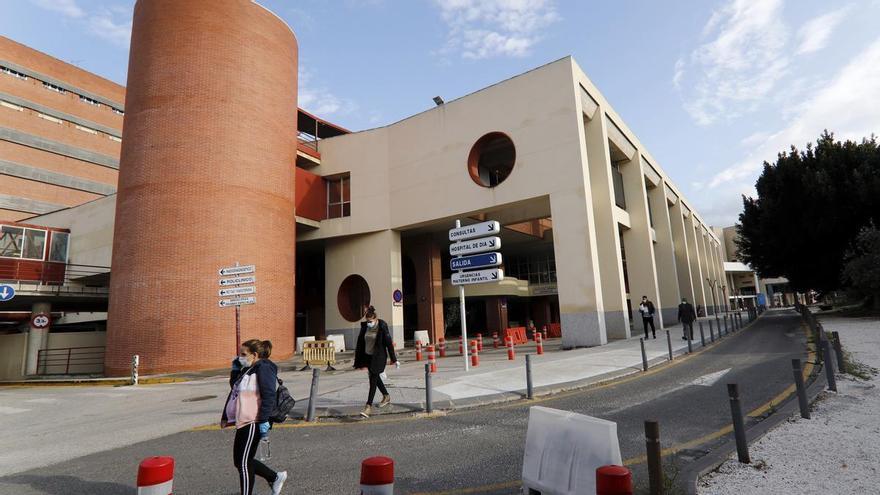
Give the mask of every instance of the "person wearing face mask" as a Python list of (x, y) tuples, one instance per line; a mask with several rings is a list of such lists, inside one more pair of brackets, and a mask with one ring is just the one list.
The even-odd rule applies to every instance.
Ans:
[(650, 325), (654, 340), (656, 337), (656, 331), (654, 323), (655, 306), (646, 296), (642, 296), (642, 301), (639, 307), (639, 311), (642, 317), (645, 336), (646, 341), (648, 338), (648, 326)]
[(686, 298), (682, 298), (681, 303), (678, 308), (678, 320), (683, 324), (683, 339), (693, 339), (693, 323), (696, 319), (696, 312), (693, 305), (688, 302)]
[(283, 485), (287, 478), (287, 471), (276, 472), (254, 458), (261, 437), (267, 435), (270, 428), (269, 417), (276, 403), (277, 366), (269, 358), (272, 347), (271, 342), (252, 339), (241, 344), (239, 357), (233, 363), (233, 368), (230, 378), (231, 390), (227, 398), (221, 417), (221, 427), (234, 426), (236, 430), (233, 448), (233, 462), (239, 473), (241, 495), (252, 495), (255, 475), (262, 477), (269, 483), (273, 495), (280, 494)]
[(368, 306), (365, 315), (365, 320), (361, 323), (361, 327), (357, 342), (354, 368), (359, 369), (367, 369), (369, 377), (369, 390), (367, 402), (360, 415), (368, 419), (372, 411), (372, 406), (377, 388), (384, 395), (378, 407), (385, 407), (391, 403), (391, 399), (380, 375), (384, 372), (388, 358), (393, 365), (397, 360), (392, 339), (387, 323), (383, 320), (379, 319), (373, 306)]

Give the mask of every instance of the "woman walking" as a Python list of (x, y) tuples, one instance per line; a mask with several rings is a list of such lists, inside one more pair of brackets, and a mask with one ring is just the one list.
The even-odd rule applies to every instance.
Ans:
[(365, 314), (365, 321), (361, 323), (361, 327), (357, 342), (354, 367), (358, 369), (367, 369), (369, 377), (369, 390), (367, 402), (360, 415), (368, 419), (370, 415), (377, 388), (384, 395), (378, 407), (385, 407), (391, 403), (391, 399), (380, 376), (384, 371), (389, 356), (392, 364), (398, 362), (387, 323), (383, 320), (379, 319), (373, 306), (369, 306)]
[(276, 472), (254, 458), (261, 438), (267, 435), (270, 428), (269, 417), (276, 403), (277, 366), (269, 359), (272, 347), (271, 342), (251, 339), (241, 345), (238, 363), (242, 368), (236, 372), (234, 365), (230, 381), (232, 386), (221, 417), (221, 427), (235, 426), (236, 430), (233, 449), (234, 464), (239, 472), (241, 495), (252, 495), (255, 475), (262, 477), (269, 483), (273, 495), (279, 495), (287, 476), (286, 471)]

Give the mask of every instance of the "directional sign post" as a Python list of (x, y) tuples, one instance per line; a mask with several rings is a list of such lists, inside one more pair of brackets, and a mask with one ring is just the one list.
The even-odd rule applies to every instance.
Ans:
[(256, 297), (248, 295), (256, 293), (255, 282), (256, 284), (255, 265), (240, 265), (237, 261), (235, 266), (223, 267), (218, 270), (220, 277), (219, 284), (222, 288), (217, 291), (220, 298), (218, 303), (220, 308), (235, 307), (236, 347), (236, 356), (240, 347), (240, 317), (241, 305), (251, 305), (256, 303)]
[(465, 285), (497, 282), (504, 279), (504, 275), (503, 270), (499, 268), (492, 268), (494, 269), (478, 270), (474, 271), (453, 273), (451, 279), (452, 284), (461, 286)]
[(2, 284), (0, 287), (0, 302), (4, 302), (13, 299), (15, 295), (15, 291), (13, 287), (14, 286)]
[(496, 235), (500, 234), (500, 224), (496, 221), (492, 221), (484, 222), (463, 227), (460, 227), (460, 221), (456, 221), (457, 228), (449, 230), (449, 240), (454, 242)]
[(496, 253), (489, 253), (470, 256), (465, 256), (457, 258), (452, 258), (450, 261), (450, 268), (455, 271), (460, 270), (499, 266), (503, 263), (503, 259), (501, 253)]

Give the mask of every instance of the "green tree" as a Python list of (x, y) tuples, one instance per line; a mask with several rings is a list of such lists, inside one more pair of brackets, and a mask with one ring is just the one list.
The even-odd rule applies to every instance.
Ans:
[(792, 146), (790, 152), (780, 153), (773, 164), (765, 162), (763, 171), (756, 184), (757, 197), (743, 197), (743, 211), (740, 215), (738, 249), (742, 260), (754, 267), (761, 277), (786, 276), (794, 289), (801, 291), (810, 289), (829, 291), (840, 288), (844, 258), (860, 229), (872, 222), (880, 225), (880, 152), (875, 136), (858, 142), (834, 140), (834, 135), (825, 130), (814, 146), (808, 144), (804, 152)]
[(875, 309), (880, 309), (880, 231), (873, 225), (863, 228), (856, 238), (852, 249), (848, 254), (843, 270), (843, 281), (858, 295), (869, 299)]

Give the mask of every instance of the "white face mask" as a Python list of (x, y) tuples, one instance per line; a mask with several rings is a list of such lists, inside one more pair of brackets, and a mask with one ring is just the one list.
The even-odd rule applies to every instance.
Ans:
[(375, 328), (378, 322), (374, 320), (373, 321), (369, 321), (367, 324), (368, 327), (372, 329), (373, 328)]
[(244, 367), (248, 367), (251, 366), (252, 362), (246, 357), (239, 356), (238, 359), (239, 363)]

